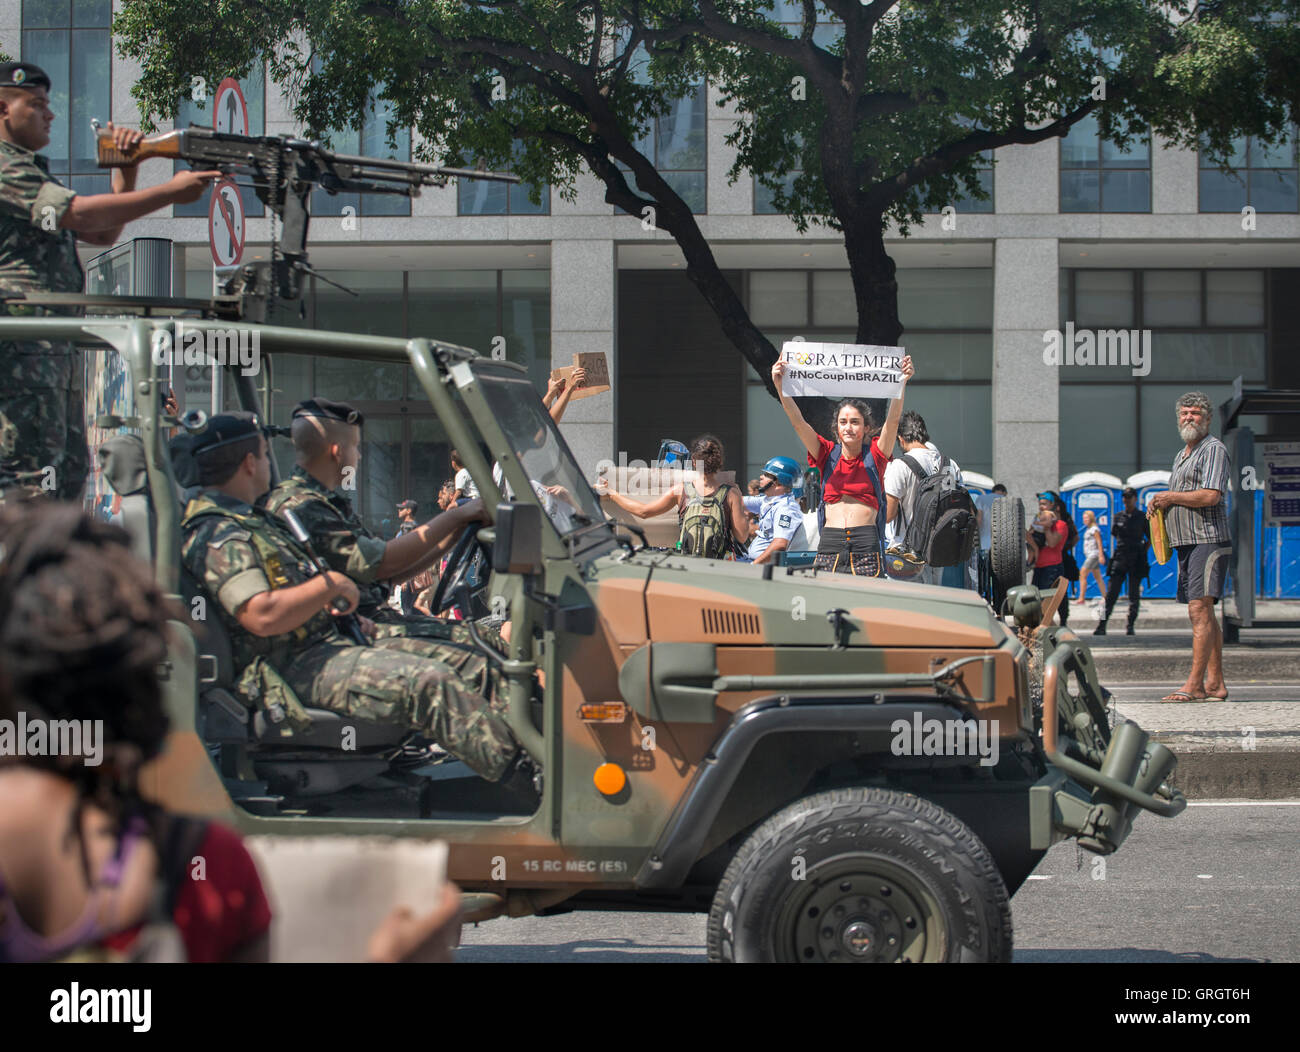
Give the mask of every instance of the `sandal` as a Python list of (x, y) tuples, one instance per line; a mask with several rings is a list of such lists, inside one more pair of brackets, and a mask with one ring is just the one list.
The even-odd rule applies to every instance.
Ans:
[(1209, 693), (1205, 696), (1204, 700), (1208, 701), (1225, 702), (1229, 701), (1229, 693), (1225, 690), (1224, 694), (1220, 695)]
[(1204, 696), (1195, 696), (1183, 690), (1175, 690), (1169, 695), (1159, 699), (1162, 702), (1199, 702), (1207, 700)]

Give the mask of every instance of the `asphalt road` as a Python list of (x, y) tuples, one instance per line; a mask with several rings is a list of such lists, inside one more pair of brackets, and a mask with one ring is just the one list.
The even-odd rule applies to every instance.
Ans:
[[(1012, 901), (1017, 963), (1073, 961), (1099, 962), (1300, 961), (1300, 911), (1294, 907), (1300, 892), (1300, 802), (1194, 804), (1173, 821), (1143, 814), (1120, 852), (1103, 860), (1085, 852), (1079, 869), (1073, 842), (1054, 846)], [(500, 919), (466, 929), (458, 956), (461, 961), (532, 962), (704, 962), (705, 917), (699, 914), (574, 913), (545, 918)]]

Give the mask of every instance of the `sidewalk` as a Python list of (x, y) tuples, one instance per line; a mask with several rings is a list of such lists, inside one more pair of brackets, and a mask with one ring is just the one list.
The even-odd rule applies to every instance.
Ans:
[[(1240, 642), (1224, 647), (1224, 671), (1230, 699), (1226, 702), (1161, 702), (1157, 700), (1183, 685), (1191, 660), (1191, 633), (1185, 607), (1171, 600), (1143, 600), (1134, 637), (1124, 635), (1128, 602), (1122, 597), (1112, 614), (1105, 637), (1091, 635), (1098, 621), (1091, 609), (1072, 602), (1069, 625), (1092, 649), (1101, 684), (1112, 692), (1116, 720), (1131, 719), (1175, 752), (1180, 760), (1172, 781), (1190, 799), (1300, 799), (1300, 628), (1242, 628)], [(1259, 618), (1300, 621), (1300, 601), (1262, 601), (1256, 609)]]

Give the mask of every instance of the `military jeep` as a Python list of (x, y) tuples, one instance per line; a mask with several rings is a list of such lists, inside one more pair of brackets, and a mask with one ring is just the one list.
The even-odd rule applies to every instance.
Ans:
[[(221, 816), (248, 834), (381, 834), (444, 839), (450, 845), (449, 876), (462, 887), (471, 920), (581, 909), (708, 912), (708, 956), (723, 961), (1006, 961), (1013, 951), (1009, 899), (1053, 843), (1070, 837), (1097, 854), (1118, 850), (1140, 809), (1175, 816), (1186, 802), (1166, 781), (1177, 760), (1132, 722), (1113, 727), (1089, 648), (1067, 629), (1041, 628), (1041, 702), (1023, 641), (973, 592), (777, 567), (692, 559), (655, 549), (608, 517), (521, 367), (440, 343), (257, 325), (264, 365), (260, 378), (229, 372), (241, 406), (261, 413), (277, 352), (408, 363), (485, 499), (493, 524), (462, 535), (435, 602), (475, 616), (496, 607), (512, 622), (508, 657), (486, 648), (508, 684), (510, 726), (545, 772), (540, 805), (530, 809), (400, 729), (310, 709), (311, 727), (295, 730), (235, 690), (229, 643), (216, 616), (175, 623), (164, 679), (174, 728), (168, 750), (147, 772), (146, 791), (173, 809)], [(117, 351), (126, 361), (139, 414), (104, 422), (139, 430), (145, 469), (122, 496), (122, 517), (165, 588), (194, 612), (204, 609), (179, 563), (181, 499), (166, 443), (169, 428), (202, 423), (163, 416), (161, 368), (151, 350), (172, 317), (0, 319), (0, 339), (67, 339)], [(1022, 627), (1033, 625), (1040, 597), (1029, 589), (1015, 596)], [(193, 318), (188, 327), (228, 325)]]

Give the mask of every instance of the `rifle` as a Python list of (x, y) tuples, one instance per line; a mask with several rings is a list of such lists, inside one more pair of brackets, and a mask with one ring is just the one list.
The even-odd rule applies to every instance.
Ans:
[[(324, 576), (330, 571), (316, 553), (310, 539), (310, 535), (292, 510), (285, 507), (280, 514), (297, 542), (305, 551), (318, 574)], [(341, 596), (333, 600), (330, 605), (341, 631), (359, 645), (369, 646), (370, 642), (362, 630), (357, 613), (343, 614), (349, 603)]]
[(311, 191), (317, 186), (331, 194), (358, 193), (417, 196), (424, 186), (443, 186), (449, 178), (472, 178), (517, 183), (521, 180), (515, 174), (450, 168), (393, 160), (332, 153), (317, 142), (286, 136), (245, 136), (193, 126), (147, 137), (127, 154), (117, 149), (111, 136), (93, 119), (98, 164), (100, 168), (130, 167), (152, 157), (183, 160), (201, 168), (221, 171), (228, 177), (242, 176), (269, 210), (282, 221), (284, 247), (278, 246), (272, 226), (271, 262), (247, 264), (227, 279), (223, 294), (244, 299), (241, 312), (263, 315), (249, 320), (264, 320), (268, 305), (276, 299), (292, 304), (301, 297), (303, 275), (314, 272), (306, 260)]

